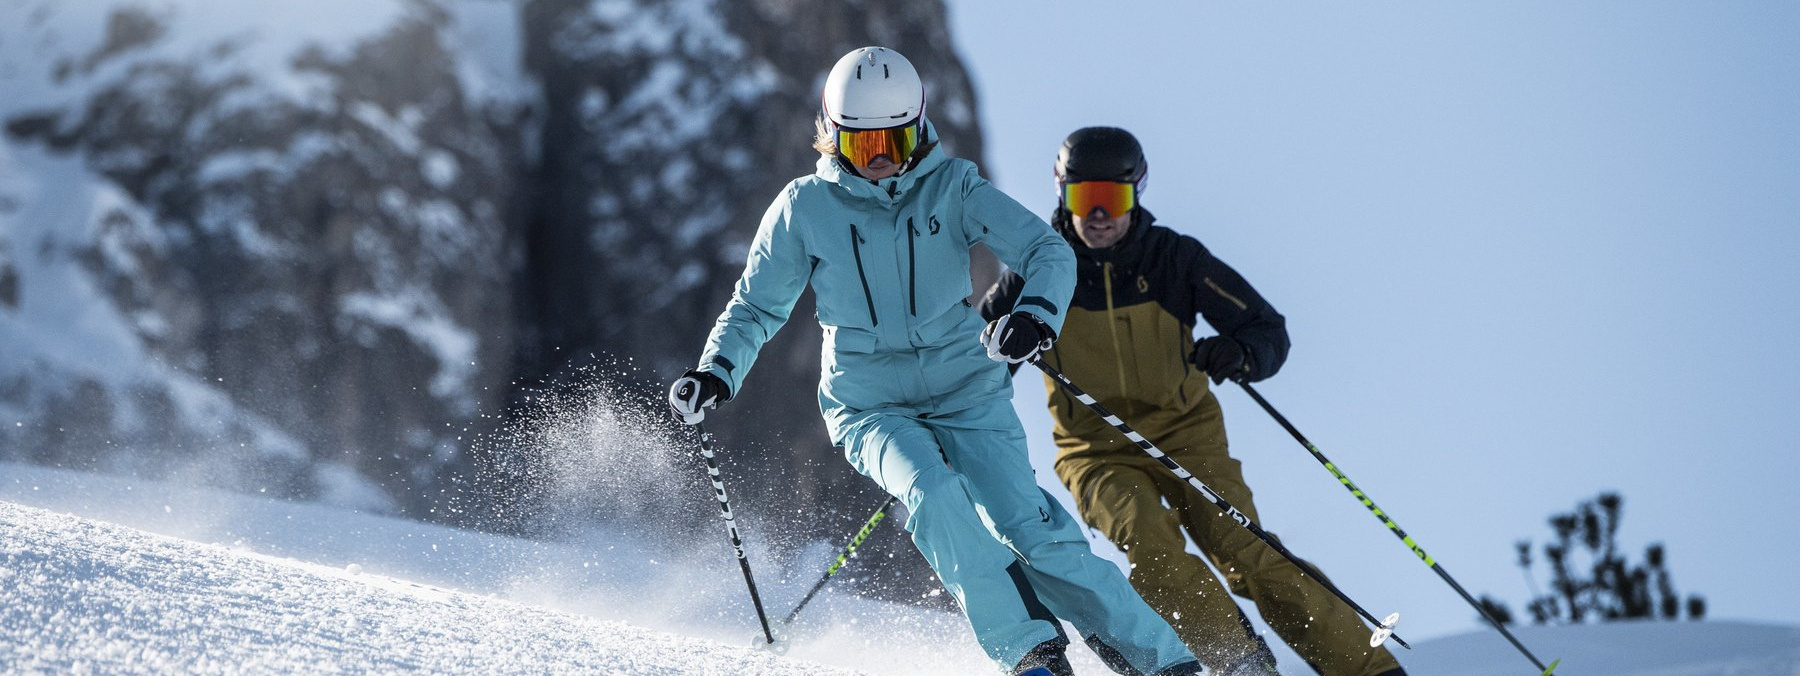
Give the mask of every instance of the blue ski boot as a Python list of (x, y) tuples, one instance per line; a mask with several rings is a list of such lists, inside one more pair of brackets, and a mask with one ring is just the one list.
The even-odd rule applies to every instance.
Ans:
[(1053, 641), (1042, 642), (1025, 655), (1014, 668), (1014, 676), (1073, 676), (1073, 671), (1065, 655), (1066, 641)]

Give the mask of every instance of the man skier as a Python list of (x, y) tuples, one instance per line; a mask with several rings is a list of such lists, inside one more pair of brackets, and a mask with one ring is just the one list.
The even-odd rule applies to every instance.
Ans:
[[(1010, 377), (1004, 363), (1028, 360), (1052, 344), (1075, 279), (1071, 250), (1042, 220), (981, 178), (974, 163), (945, 156), (925, 115), (926, 94), (914, 66), (892, 49), (867, 46), (844, 55), (826, 77), (815, 147), (821, 154), (815, 173), (789, 182), (764, 215), (732, 297), (711, 332), (698, 364), (670, 385), (669, 402), (678, 419), (693, 425), (739, 390), (763, 345), (786, 321), (802, 290), (811, 285), (824, 335), (819, 403), (832, 439), (855, 468), (905, 503), (914, 544), (965, 612), (980, 646), (1007, 673), (1067, 674), (1061, 626), (1022, 603), (1019, 588), (1027, 580), (1050, 611), (1073, 623), (1098, 653), (1145, 674), (1201, 674), (1201, 666), (1164, 620), (1138, 597), (1116, 567), (1092, 554), (1075, 520), (1035, 484), (1021, 424), (1010, 404)], [(970, 305), (969, 248), (982, 243), (1019, 274), (1017, 306), (986, 324)]]
[[(1212, 255), (1199, 241), (1159, 225), (1140, 203), (1148, 166), (1136, 137), (1116, 127), (1078, 129), (1064, 141), (1054, 167), (1060, 198), (1051, 221), (1076, 252), (1077, 283), (1058, 343), (1041, 356), (1247, 516), (1258, 519), (1238, 461), (1230, 456), (1220, 408), (1208, 385), (1225, 379), (1259, 381), (1277, 373), (1290, 349), (1284, 318), (1234, 270)], [(1355, 612), (1295, 565), (1238, 524), (1046, 377), (1058, 453), (1054, 468), (1075, 499), (1079, 514), (1124, 551), (1132, 567), (1130, 582), (1171, 625), (1213, 674), (1274, 674), (1273, 656), (1203, 561), (1185, 551), (1183, 529), (1226, 577), (1232, 592), (1254, 601), (1266, 622), (1323, 676), (1398, 676), (1404, 673), (1387, 649), (1367, 646), (1368, 632)], [(1029, 293), (1020, 274), (1008, 273), (989, 291), (982, 305), (983, 316), (998, 317), (1013, 311)], [(1195, 318), (1204, 319), (1219, 335), (1193, 341)]]

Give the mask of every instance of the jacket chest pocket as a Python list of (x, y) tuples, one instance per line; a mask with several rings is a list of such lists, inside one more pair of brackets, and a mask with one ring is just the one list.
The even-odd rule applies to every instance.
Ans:
[(953, 304), (959, 303), (971, 294), (968, 243), (959, 224), (954, 223), (945, 215), (922, 211), (905, 217), (901, 221), (896, 253), (905, 287), (902, 291), (907, 312), (912, 321), (934, 320)]
[(883, 275), (890, 266), (884, 261), (892, 248), (862, 224), (844, 223), (825, 232), (815, 238), (811, 284), (815, 292), (818, 317), (822, 324), (874, 329), (884, 321), (893, 321), (899, 318), (884, 317), (877, 300)]

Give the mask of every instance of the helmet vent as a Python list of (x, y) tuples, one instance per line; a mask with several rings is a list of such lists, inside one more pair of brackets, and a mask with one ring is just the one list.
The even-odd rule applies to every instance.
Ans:
[(883, 64), (884, 78), (891, 78), (891, 73), (889, 72), (889, 68), (887, 64)]

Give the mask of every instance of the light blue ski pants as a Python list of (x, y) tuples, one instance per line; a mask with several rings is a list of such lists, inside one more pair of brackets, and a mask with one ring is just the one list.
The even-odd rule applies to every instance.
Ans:
[(1017, 561), (1046, 608), (1075, 626), (1084, 637), (1098, 637), (1146, 675), (1195, 659), (1173, 631), (1138, 595), (1115, 565), (1094, 555), (1073, 518), (1037, 485), (1028, 459), (1025, 434), (1009, 402), (1003, 399), (958, 413), (926, 417), (900, 411), (863, 412), (844, 422), (846, 456), (855, 468), (904, 502), (910, 514), (905, 525), (919, 551), (964, 610), (981, 648), (1004, 670), (1010, 670), (1033, 646), (1058, 638), (1060, 631), (1048, 621), (1032, 618), (1007, 568)]

